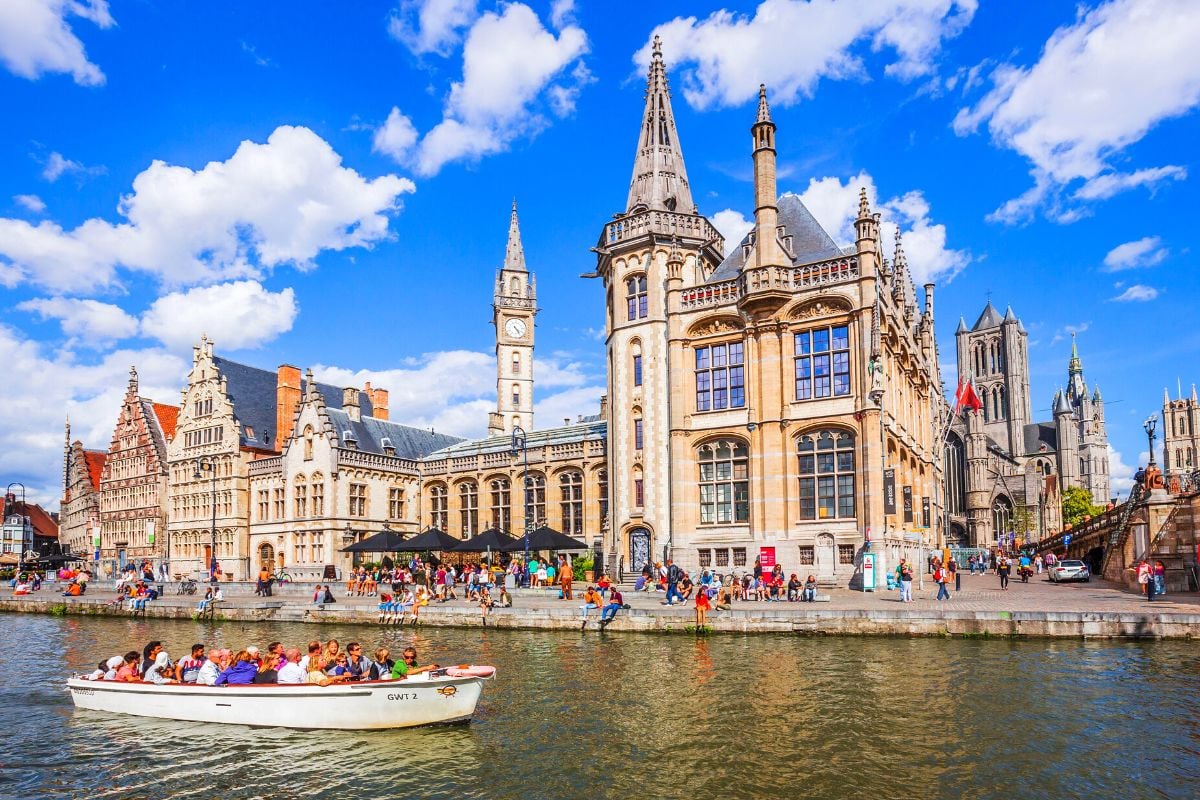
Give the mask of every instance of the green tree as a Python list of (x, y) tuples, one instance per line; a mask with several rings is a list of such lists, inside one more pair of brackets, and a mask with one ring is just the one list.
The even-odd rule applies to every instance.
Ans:
[(1037, 533), (1037, 521), (1036, 516), (1029, 506), (1017, 506), (1014, 510), (1012, 516), (1012, 530), (1018, 534), (1018, 538), (1027, 541)]
[(1091, 493), (1082, 487), (1069, 487), (1062, 493), (1062, 515), (1063, 523), (1074, 526), (1080, 523), (1085, 516), (1093, 516), (1103, 512), (1103, 507), (1093, 504)]

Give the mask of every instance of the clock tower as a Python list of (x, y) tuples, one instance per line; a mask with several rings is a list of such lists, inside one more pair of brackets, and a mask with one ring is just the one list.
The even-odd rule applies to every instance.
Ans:
[(496, 329), (497, 411), (489, 414), (488, 436), (510, 435), (516, 425), (527, 431), (533, 430), (533, 366), (534, 320), (536, 313), (536, 289), (534, 277), (526, 268), (519, 227), (516, 202), (512, 208), (504, 266), (497, 273), (494, 301), (494, 324)]

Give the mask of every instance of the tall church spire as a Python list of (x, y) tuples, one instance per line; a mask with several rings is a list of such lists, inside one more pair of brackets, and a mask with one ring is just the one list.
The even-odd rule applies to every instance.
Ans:
[(520, 232), (516, 199), (513, 199), (505, 258), (504, 269), (516, 271), (526, 271), (526, 266)]
[(656, 35), (654, 39), (645, 97), (645, 107), (626, 210), (627, 214), (640, 206), (658, 210), (678, 211), (689, 214), (696, 213), (696, 207), (692, 197), (675, 125), (665, 67), (661, 50), (661, 39)]

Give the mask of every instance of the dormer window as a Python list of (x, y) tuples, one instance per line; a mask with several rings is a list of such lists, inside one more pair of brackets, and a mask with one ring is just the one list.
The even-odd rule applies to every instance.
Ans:
[(356, 449), (357, 443), (356, 437), (352, 430), (348, 429), (343, 431), (342, 437), (343, 445), (351, 449)]
[(386, 455), (394, 455), (395, 449), (390, 437), (383, 437), (381, 440), (381, 447)]

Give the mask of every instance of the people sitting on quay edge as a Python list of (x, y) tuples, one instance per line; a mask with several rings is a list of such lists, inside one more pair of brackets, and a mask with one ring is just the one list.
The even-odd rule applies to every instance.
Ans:
[(502, 586), (500, 589), (500, 593), (498, 599), (494, 603), (494, 607), (499, 608), (511, 608), (513, 604), (512, 598), (507, 589), (507, 587)]
[(602, 572), (597, 581), (597, 590), (600, 594), (602, 598), (606, 598), (610, 589), (612, 586), (612, 581), (607, 572)]
[(597, 590), (592, 586), (588, 585), (586, 588), (583, 598), (583, 604), (581, 608), (583, 623), (586, 626), (589, 611), (595, 609), (602, 609), (604, 605), (604, 601)]
[(201, 643), (192, 644), (191, 652), (189, 656), (180, 660), (176, 665), (175, 678), (179, 683), (193, 684), (197, 682), (198, 675), (205, 662), (205, 646)]
[(787, 584), (787, 601), (792, 602), (799, 601), (803, 585), (796, 573), (792, 573)]
[(216, 680), (214, 685), (251, 685), (258, 673), (258, 669), (251, 654), (245, 650), (241, 650), (232, 658), (232, 664), (221, 671)]
[(717, 590), (717, 594), (714, 605), (714, 609), (725, 611), (731, 610), (734, 596), (736, 590), (733, 584), (728, 586), (722, 586)]
[(203, 613), (213, 604), (224, 600), (223, 592), (219, 585), (215, 587), (210, 585), (206, 590), (205, 595), (199, 602), (197, 608), (197, 613)]
[(678, 586), (680, 601), (685, 604), (690, 599), (695, 589), (695, 585), (686, 571), (680, 570), (681, 575)]
[(712, 603), (706, 592), (700, 592), (696, 594), (695, 603), (695, 610), (696, 626), (699, 627), (706, 624), (706, 620), (707, 612), (712, 609)]
[(808, 602), (816, 602), (817, 581), (814, 575), (810, 574), (806, 580), (801, 599)]
[(600, 620), (601, 627), (612, 621), (618, 611), (624, 607), (623, 601), (623, 597), (620, 591), (614, 586), (611, 591), (607, 603), (602, 606)]

